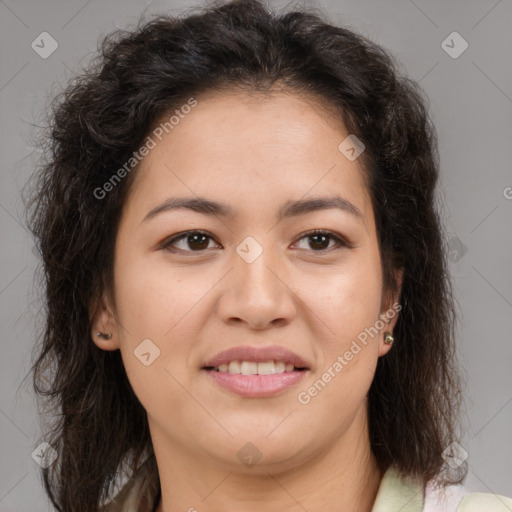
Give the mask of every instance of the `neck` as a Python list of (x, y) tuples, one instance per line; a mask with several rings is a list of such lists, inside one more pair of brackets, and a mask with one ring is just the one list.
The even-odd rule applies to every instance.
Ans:
[(340, 510), (364, 512), (371, 512), (383, 476), (370, 449), (367, 425), (366, 407), (361, 407), (360, 412), (342, 436), (305, 464), (286, 468), (253, 466), (250, 473), (234, 466), (229, 468), (211, 461), (201, 460), (176, 446), (163, 443), (163, 438), (153, 425), (153, 443), (158, 466), (162, 493), (157, 512), (199, 511), (204, 512), (222, 512), (226, 510), (237, 510), (241, 512), (259, 512), (263, 509), (267, 512), (318, 512), (328, 510)]

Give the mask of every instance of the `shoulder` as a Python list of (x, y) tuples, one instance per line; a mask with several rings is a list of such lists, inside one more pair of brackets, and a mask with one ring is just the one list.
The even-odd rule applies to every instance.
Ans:
[(501, 495), (486, 493), (468, 493), (461, 501), (456, 510), (458, 512), (480, 512), (483, 510), (487, 512), (512, 512), (512, 499)]
[(453, 485), (438, 489), (435, 489), (432, 484), (426, 486), (425, 495), (425, 502), (423, 512), (512, 512), (512, 499), (498, 494), (470, 492), (460, 485)]

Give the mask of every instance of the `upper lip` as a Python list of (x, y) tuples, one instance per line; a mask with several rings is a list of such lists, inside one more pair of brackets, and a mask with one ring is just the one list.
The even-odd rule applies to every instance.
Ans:
[(230, 348), (220, 352), (206, 362), (203, 367), (218, 367), (219, 365), (228, 363), (232, 361), (240, 361), (263, 362), (274, 360), (283, 361), (285, 364), (290, 363), (299, 368), (308, 368), (307, 362), (297, 354), (281, 346), (275, 345), (263, 347), (256, 347), (247, 345)]

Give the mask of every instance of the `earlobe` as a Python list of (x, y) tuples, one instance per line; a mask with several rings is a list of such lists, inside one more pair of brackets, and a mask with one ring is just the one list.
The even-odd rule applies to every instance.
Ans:
[[(96, 345), (100, 348), (104, 350), (115, 350), (119, 348), (119, 347), (115, 340), (113, 340), (113, 335), (110, 333), (96, 332), (96, 339), (93, 335), (93, 340)], [(109, 343), (105, 343), (106, 340)], [(102, 341), (98, 341), (98, 339), (101, 340)], [(108, 341), (112, 339), (112, 341)]]
[(93, 325), (93, 329), (91, 333), (91, 338), (98, 348), (105, 350), (115, 350), (119, 349), (119, 340), (117, 334), (117, 330), (113, 331), (107, 328), (96, 329)]
[(382, 334), (383, 338), (379, 345), (379, 349), (378, 353), (379, 357), (385, 355), (390, 351), (395, 339), (393, 335), (393, 330), (395, 327), (401, 307), (399, 301), (401, 294), (403, 278), (403, 269), (397, 269), (395, 272), (395, 278), (397, 285), (397, 289), (394, 296), (389, 298), (391, 299), (385, 303), (385, 311), (382, 311), (380, 316), (381, 320), (385, 322), (386, 326), (383, 330)]
[(100, 349), (107, 350), (115, 350), (119, 348), (119, 340), (116, 319), (109, 306), (107, 299), (104, 294), (100, 301), (97, 302), (92, 318), (92, 329), (91, 336), (92, 340)]

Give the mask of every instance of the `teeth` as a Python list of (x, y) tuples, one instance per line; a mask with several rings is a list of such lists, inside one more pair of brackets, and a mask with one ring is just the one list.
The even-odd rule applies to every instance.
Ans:
[(229, 373), (234, 374), (240, 374), (241, 372), (241, 367), (239, 362), (237, 361), (231, 361), (229, 364)]
[(221, 372), (234, 374), (253, 375), (267, 375), (278, 374), (286, 372), (292, 372), (295, 368), (292, 363), (285, 363), (282, 361), (267, 361), (263, 362), (241, 361), (231, 361), (229, 364), (225, 363), (220, 365), (215, 369)]
[(242, 362), (241, 363), (241, 374), (246, 375), (253, 375), (258, 373), (258, 363), (254, 362), (250, 362), (244, 361)]
[(260, 375), (269, 375), (277, 373), (277, 365), (273, 362), (275, 361), (270, 361), (266, 362), (259, 362), (257, 365), (257, 373)]

